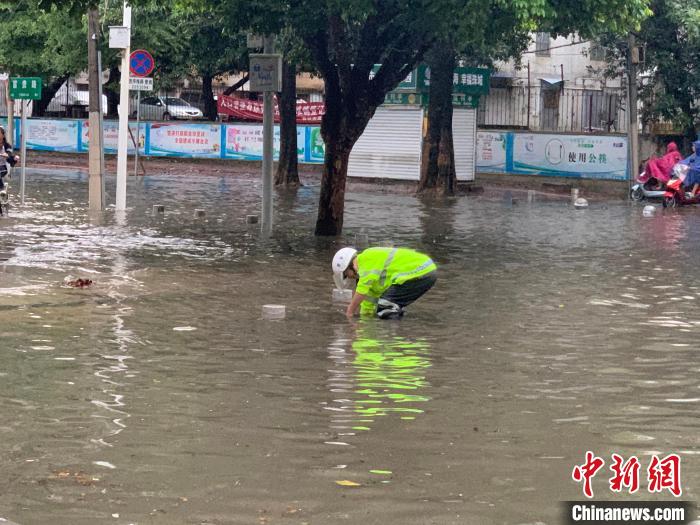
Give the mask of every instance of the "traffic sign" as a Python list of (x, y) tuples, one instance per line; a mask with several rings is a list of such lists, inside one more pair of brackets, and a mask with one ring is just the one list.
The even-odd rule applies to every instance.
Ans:
[(14, 77), (10, 79), (10, 97), (15, 100), (19, 100), (23, 99), (28, 100), (41, 100), (42, 80), (40, 77)]
[(132, 75), (140, 77), (145, 77), (149, 75), (153, 72), (155, 65), (154, 59), (150, 53), (144, 50), (136, 50), (130, 54), (129, 68)]
[(249, 73), (250, 85), (250, 91), (255, 92), (279, 92), (282, 90), (281, 81), (282, 58), (280, 54), (250, 54), (250, 69)]
[(129, 89), (135, 91), (153, 91), (153, 78), (147, 77), (133, 77), (129, 76)]

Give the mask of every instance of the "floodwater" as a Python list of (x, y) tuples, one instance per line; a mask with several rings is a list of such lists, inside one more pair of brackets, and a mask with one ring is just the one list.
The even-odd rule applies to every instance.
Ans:
[[(80, 174), (37, 172), (28, 177), (26, 206), (0, 222), (0, 517), (20, 524), (460, 524), (559, 524), (561, 501), (585, 499), (570, 474), (590, 449), (607, 462), (592, 484), (597, 500), (674, 499), (668, 492), (648, 494), (645, 470), (652, 456), (681, 455), (683, 500), (696, 501), (700, 487), (700, 422), (699, 304), (700, 214), (697, 208), (668, 211), (643, 219), (640, 205), (592, 202), (590, 209), (575, 210), (563, 201), (509, 204), (498, 198), (466, 197), (426, 205), (409, 195), (348, 193), (345, 242), (364, 227), (371, 244), (406, 245), (430, 253), (440, 265), (439, 283), (399, 321), (348, 322), (331, 298), (330, 258), (343, 240), (318, 240), (312, 237), (318, 187), (304, 187), (294, 196), (277, 196), (276, 235), (264, 241), (244, 217), (258, 209), (260, 185), (253, 179), (160, 176), (128, 181), (130, 210), (123, 221), (110, 212), (90, 218), (86, 212), (87, 179)], [(612, 493), (608, 486), (610, 454), (641, 459), (640, 491), (633, 496)], [(262, 320), (262, 304), (286, 304), (286, 320)], [(63, 285), (65, 278), (92, 278), (94, 286), (80, 290)], [(154, 203), (167, 206), (164, 216), (151, 213)], [(194, 218), (195, 207), (207, 210), (206, 219)]]

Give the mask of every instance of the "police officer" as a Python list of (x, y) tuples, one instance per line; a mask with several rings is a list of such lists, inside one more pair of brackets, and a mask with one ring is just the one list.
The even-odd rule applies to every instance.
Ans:
[(407, 248), (392, 248), (372, 247), (360, 252), (353, 248), (347, 247), (339, 250), (335, 255), (332, 262), (335, 283), (338, 288), (344, 288), (348, 279), (357, 281), (355, 291), (346, 312), (347, 318), (352, 318), (357, 312), (359, 307), (361, 315), (375, 315), (384, 319), (402, 317), (406, 306), (414, 302), (431, 288), (437, 280), (436, 264), (426, 255)]

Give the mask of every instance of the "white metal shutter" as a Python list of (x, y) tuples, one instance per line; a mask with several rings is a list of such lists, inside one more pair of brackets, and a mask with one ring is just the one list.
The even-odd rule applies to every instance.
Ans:
[(379, 107), (354, 147), (349, 158), (348, 177), (382, 178), (404, 180), (419, 180), (422, 137), (422, 129), (423, 109), (415, 107)]
[(462, 181), (473, 181), (475, 177), (476, 143), (476, 120), (477, 110), (472, 108), (454, 108), (453, 115), (453, 134), (456, 172), (457, 180)]

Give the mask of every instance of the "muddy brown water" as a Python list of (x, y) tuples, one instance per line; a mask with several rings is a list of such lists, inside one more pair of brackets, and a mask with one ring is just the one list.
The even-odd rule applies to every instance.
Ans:
[[(611, 453), (640, 457), (642, 489), (634, 496), (611, 493), (606, 469), (592, 483), (597, 500), (674, 499), (667, 493), (647, 493), (645, 469), (652, 455), (681, 455), (683, 500), (697, 500), (700, 390), (698, 353), (700, 214), (691, 207), (643, 219), (640, 205), (592, 202), (590, 209), (577, 211), (562, 201), (509, 205), (498, 199), (467, 197), (427, 205), (408, 195), (348, 193), (344, 240), (319, 240), (312, 237), (318, 187), (276, 197), (276, 235), (266, 241), (244, 218), (258, 210), (260, 185), (251, 179), (155, 177), (129, 181), (129, 212), (122, 221), (111, 211), (91, 217), (85, 212), (86, 176), (76, 173), (34, 172), (27, 181), (28, 204), (0, 223), (0, 517), (21, 524), (527, 524), (560, 522), (560, 502), (584, 498), (570, 474), (588, 449), (610, 462)], [(371, 244), (411, 246), (431, 254), (440, 265), (438, 285), (399, 322), (346, 322), (341, 306), (332, 303), (329, 264), (333, 251), (364, 228)], [(261, 306), (270, 303), (287, 305), (286, 320), (262, 320)], [(62, 284), (69, 278), (90, 278), (94, 286), (79, 290)], [(154, 203), (166, 206), (165, 215), (152, 215)], [(207, 209), (207, 218), (194, 218), (194, 208)]]

